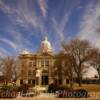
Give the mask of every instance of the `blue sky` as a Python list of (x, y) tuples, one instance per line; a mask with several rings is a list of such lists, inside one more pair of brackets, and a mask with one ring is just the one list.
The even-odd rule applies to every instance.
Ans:
[(45, 36), (47, 36), (52, 45), (54, 52), (58, 52), (61, 48), (61, 41), (69, 41), (70, 39), (77, 38), (89, 40), (95, 46), (100, 48), (100, 33), (96, 30), (100, 29), (100, 0), (0, 0), (0, 56), (11, 55), (18, 55), (19, 51), (23, 49), (26, 49), (34, 53), (39, 49), (41, 41), (42, 41)]

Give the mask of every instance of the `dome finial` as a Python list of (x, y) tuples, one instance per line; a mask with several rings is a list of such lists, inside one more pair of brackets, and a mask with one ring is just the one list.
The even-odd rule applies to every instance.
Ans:
[(48, 41), (48, 37), (46, 35), (44, 39), (44, 40)]

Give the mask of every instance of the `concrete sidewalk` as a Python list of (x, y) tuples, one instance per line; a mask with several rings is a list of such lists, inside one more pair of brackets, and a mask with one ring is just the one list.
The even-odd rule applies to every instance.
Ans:
[(8, 98), (6, 99), (5, 98), (3, 99), (0, 98), (0, 100), (96, 100), (100, 100), (100, 98), (93, 97), (85, 98), (55, 98), (57, 97), (53, 94), (46, 93), (42, 93), (37, 96), (31, 97), (24, 97), (18, 96), (17, 98), (9, 99)]

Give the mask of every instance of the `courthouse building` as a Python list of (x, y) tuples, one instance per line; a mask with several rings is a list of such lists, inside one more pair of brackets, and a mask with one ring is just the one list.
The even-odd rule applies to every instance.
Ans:
[(55, 58), (55, 55), (53, 53), (53, 49), (50, 42), (49, 42), (47, 37), (46, 36), (42, 42), (41, 40), (41, 44), (39, 49), (37, 53), (34, 54), (29, 52), (25, 50), (21, 51), (20, 56), (19, 54), (20, 68), (21, 73), (20, 78), (20, 84), (24, 84), (22, 83), (27, 82), (28, 84), (39, 85), (37, 84), (42, 85), (46, 85), (50, 84), (53, 80), (53, 76), (52, 75)]
[[(35, 86), (36, 85), (47, 85), (54, 81), (55, 79), (55, 81), (61, 83), (59, 84), (64, 84), (68, 83), (69, 80), (68, 79), (67, 75), (63, 76), (62, 70), (60, 67), (60, 72), (62, 73), (58, 74), (59, 73), (56, 68), (55, 65), (56, 62), (54, 61), (62, 61), (62, 64), (61, 65), (63, 65), (62, 67), (65, 68), (64, 65), (64, 61), (66, 56), (65, 55), (63, 51), (59, 56), (58, 54), (58, 57), (55, 53), (54, 55), (53, 49), (50, 42), (49, 42), (47, 37), (46, 36), (42, 42), (41, 40), (40, 47), (35, 54), (29, 52), (25, 50), (21, 51), (19, 55), (19, 63), (20, 77), (18, 81), (17, 82), (21, 84), (26, 83), (31, 84)], [(60, 65), (56, 64), (58, 68), (58, 70)], [(92, 75), (96, 75), (98, 74), (94, 74)], [(58, 78), (59, 76), (60, 78), (60, 79)], [(54, 73), (55, 72), (57, 73)], [(56, 75), (57, 74), (59, 75)]]

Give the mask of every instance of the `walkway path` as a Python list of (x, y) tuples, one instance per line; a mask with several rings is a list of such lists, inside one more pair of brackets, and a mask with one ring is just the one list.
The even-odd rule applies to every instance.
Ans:
[(93, 97), (85, 98), (56, 98), (54, 94), (42, 93), (40, 95), (33, 97), (24, 97), (18, 96), (17, 98), (11, 99), (0, 99), (1, 100), (100, 100), (100, 98)]

